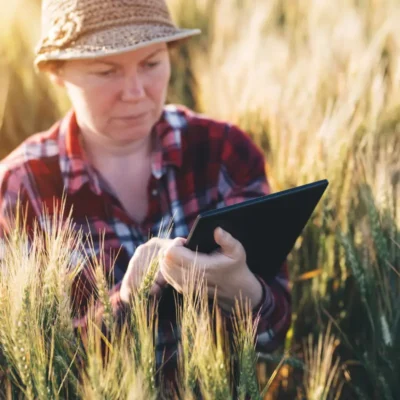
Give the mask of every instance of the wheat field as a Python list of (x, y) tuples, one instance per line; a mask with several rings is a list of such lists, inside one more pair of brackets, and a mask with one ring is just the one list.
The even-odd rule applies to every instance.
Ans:
[[(247, 392), (255, 399), (400, 399), (400, 345), (400, 1), (394, 0), (168, 0), (170, 9), (178, 26), (202, 29), (202, 35), (173, 50), (173, 70), (168, 101), (184, 104), (210, 116), (232, 122), (244, 129), (265, 152), (267, 174), (274, 192), (327, 177), (330, 182), (328, 190), (289, 257), (293, 307), (293, 321), (284, 347), (273, 354), (257, 354), (252, 345), (252, 327), (247, 317), (245, 304), (239, 305), (235, 343), (243, 379), (238, 384), (239, 399)], [(79, 245), (80, 238), (54, 220), (56, 234), (44, 242), (38, 238), (30, 253), (25, 250), (24, 234), (16, 231), (6, 245), (6, 257), (1, 264), (0, 293), (0, 397), (9, 399), (26, 398), (151, 399), (160, 395), (154, 383), (151, 326), (144, 322), (140, 333), (129, 329), (112, 337), (106, 365), (101, 364), (100, 335), (94, 322), (84, 347), (72, 333), (69, 298), (70, 282), (63, 272), (68, 258), (61, 243), (74, 241)], [(40, 0), (1, 0), (0, 37), (0, 159), (30, 134), (47, 128), (70, 107), (65, 94), (55, 88), (46, 77), (35, 72), (32, 65), (34, 46), (39, 35)], [(200, 288), (197, 303), (190, 302), (182, 312), (183, 381), (181, 391), (183, 398), (195, 398), (194, 381), (200, 379), (203, 398), (224, 399), (231, 397), (229, 359), (224, 332), (213, 341), (208, 315), (203, 306), (204, 296)], [(136, 321), (146, 321), (149, 310), (140, 302), (134, 305)], [(100, 299), (106, 307), (108, 300), (100, 272), (98, 282)], [(208, 345), (204, 345), (195, 332), (203, 332)], [(34, 272), (40, 267), (43, 275), (41, 280)], [(114, 321), (109, 315), (108, 323), (112, 331)], [(56, 319), (50, 329), (44, 322)]]

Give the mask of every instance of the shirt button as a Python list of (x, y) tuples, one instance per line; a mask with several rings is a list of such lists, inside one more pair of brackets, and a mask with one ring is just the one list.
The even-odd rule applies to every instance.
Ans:
[(158, 194), (158, 190), (157, 189), (153, 189), (151, 193), (153, 197), (154, 196), (157, 196)]

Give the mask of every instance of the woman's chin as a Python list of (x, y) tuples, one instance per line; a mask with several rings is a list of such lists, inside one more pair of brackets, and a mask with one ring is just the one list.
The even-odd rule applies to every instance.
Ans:
[(117, 143), (123, 144), (122, 145), (144, 140), (146, 138), (150, 135), (151, 129), (150, 127), (146, 129), (121, 129), (113, 131), (113, 132), (110, 136), (111, 139)]

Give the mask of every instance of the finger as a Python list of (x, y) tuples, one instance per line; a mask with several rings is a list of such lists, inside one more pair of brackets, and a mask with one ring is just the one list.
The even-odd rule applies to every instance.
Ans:
[(160, 254), (164, 248), (165, 248), (173, 242), (169, 239), (167, 239), (156, 237), (154, 237), (147, 242), (145, 243), (149, 246), (149, 251), (151, 258), (152, 259), (153, 259), (160, 256)]
[(160, 270), (157, 275), (155, 281), (160, 287), (165, 287), (168, 283), (161, 271), (162, 270)]
[(168, 239), (168, 241), (164, 242), (160, 248), (158, 254), (158, 255), (161, 259), (166, 256), (165, 255), (165, 254), (168, 248), (172, 246), (183, 247), (186, 242), (186, 239), (184, 238), (178, 237), (174, 239)]
[(161, 247), (171, 242), (171, 239), (162, 238), (158, 237), (153, 237), (144, 244), (149, 245)]
[(152, 286), (150, 290), (150, 295), (155, 296), (157, 297), (161, 295), (161, 294), (164, 289), (164, 287), (160, 286), (156, 281)]
[(167, 283), (168, 284), (175, 288), (178, 284), (178, 280), (179, 281), (182, 274), (182, 272), (181, 268), (175, 268), (167, 265), (167, 263), (163, 263), (161, 266), (162, 274)]
[(186, 239), (182, 237), (178, 237), (174, 239), (173, 238), (172, 244), (177, 246), (182, 247), (184, 246), (187, 240), (188, 239)]
[(237, 258), (240, 254), (242, 247), (241, 243), (236, 239), (229, 233), (220, 227), (219, 227), (214, 230), (214, 238), (216, 242), (221, 248), (222, 253), (227, 256), (233, 258)]
[(185, 247), (184, 246), (186, 239), (180, 238), (176, 238), (169, 246), (165, 248), (164, 253), (163, 251), (164, 261), (169, 265), (177, 265), (175, 264), (186, 266), (192, 264), (196, 257), (196, 253)]
[(161, 250), (171, 244), (173, 240), (162, 238), (156, 237), (152, 237), (151, 239), (144, 243), (139, 246), (136, 250), (134, 256), (140, 259), (144, 262), (149, 263), (158, 256)]
[(163, 274), (162, 274), (160, 270), (157, 274), (156, 278), (151, 288), (150, 293), (152, 295), (159, 295), (167, 285), (168, 283)]

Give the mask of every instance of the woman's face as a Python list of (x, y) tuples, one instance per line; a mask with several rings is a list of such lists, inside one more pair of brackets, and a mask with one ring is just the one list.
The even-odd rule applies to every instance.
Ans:
[(58, 83), (65, 87), (76, 113), (78, 123), (84, 134), (89, 135), (94, 139), (111, 140), (115, 143), (125, 144), (142, 139), (148, 136), (153, 126), (160, 117), (165, 103), (170, 74), (170, 62), (168, 48), (165, 43), (160, 43), (127, 53), (88, 60), (79, 60), (67, 61), (57, 75), (53, 75)]

